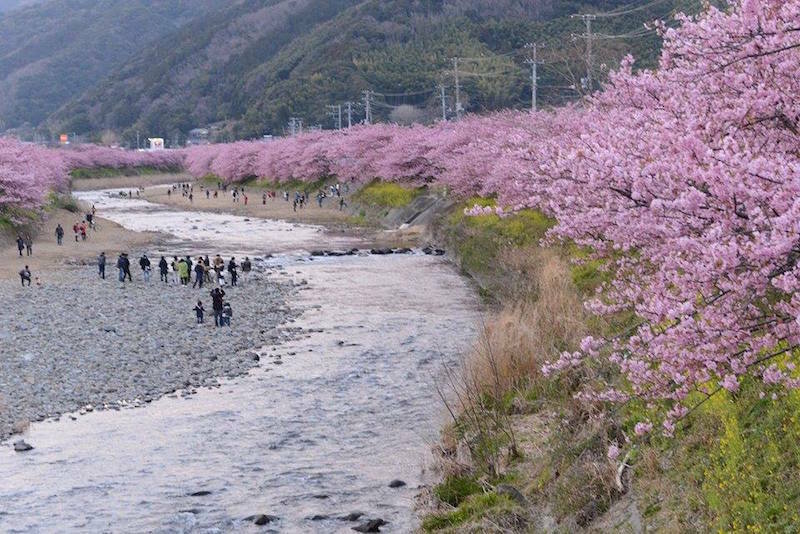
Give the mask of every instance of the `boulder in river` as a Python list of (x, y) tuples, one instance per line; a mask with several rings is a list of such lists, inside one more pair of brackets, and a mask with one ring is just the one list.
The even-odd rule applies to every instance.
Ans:
[(364, 514), (364, 513), (359, 511), (355, 511), (339, 518), (343, 521), (354, 522), (360, 519)]
[(29, 451), (34, 449), (35, 448), (23, 440), (19, 440), (14, 443), (14, 450), (17, 452), (24, 452)]
[(380, 527), (385, 525), (388, 523), (382, 519), (378, 518), (369, 520), (351, 529), (358, 532), (367, 533), (375, 533), (380, 532)]
[(279, 520), (279, 517), (273, 515), (263, 514), (255, 514), (244, 519), (247, 521), (252, 521), (256, 525), (262, 526), (278, 520)]
[(390, 482), (388, 486), (391, 488), (398, 488), (406, 486), (406, 484), (403, 480), (395, 479)]
[(390, 248), (374, 248), (370, 250), (370, 253), (374, 255), (389, 255), (393, 253), (393, 250)]
[(211, 495), (213, 493), (209, 490), (198, 490), (200, 491), (193, 492), (188, 495), (194, 497), (199, 497)]

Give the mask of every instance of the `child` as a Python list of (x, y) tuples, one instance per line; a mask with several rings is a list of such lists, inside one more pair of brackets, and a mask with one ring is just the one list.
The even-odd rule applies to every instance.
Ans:
[(197, 305), (193, 308), (196, 313), (196, 320), (197, 324), (203, 324), (204, 322), (204, 308), (202, 302), (203, 301), (198, 300)]
[(230, 327), (231, 325), (232, 310), (229, 302), (225, 302), (223, 306), (222, 314), (223, 320), (223, 325)]

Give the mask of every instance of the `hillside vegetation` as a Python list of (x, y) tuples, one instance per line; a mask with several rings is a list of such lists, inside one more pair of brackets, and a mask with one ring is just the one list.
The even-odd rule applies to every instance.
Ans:
[(130, 2), (104, 0), (100, 2), (52, 0), (0, 17), (0, 90), (10, 96), (0, 103), (0, 119), (7, 128), (44, 124), (43, 134), (68, 133), (89, 134), (99, 141), (102, 131), (115, 131), (124, 143), (133, 146), (137, 135), (166, 137), (170, 143), (182, 143), (191, 128), (213, 125), (215, 141), (283, 134), (290, 116), (301, 118), (306, 126), (334, 127), (327, 105), (354, 101), (353, 121), (364, 120), (363, 91), (373, 90), (373, 118), (377, 121), (429, 121), (442, 116), (438, 84), (445, 85), (448, 116), (455, 114), (453, 57), (459, 57), (462, 108), (471, 112), (530, 106), (530, 72), (525, 44), (535, 41), (546, 45), (539, 53), (540, 104), (557, 105), (578, 97), (586, 70), (583, 21), (569, 17), (574, 13), (616, 10), (626, 14), (594, 21), (594, 77), (601, 80), (626, 52), (635, 54), (639, 65), (652, 66), (660, 46), (660, 38), (643, 25), (655, 19), (668, 19), (677, 11), (695, 12), (702, 3), (698, 0), (664, 0), (627, 12), (625, 0), (501, 0), (325, 0), (205, 0), (201, 2), (137, 0)]
[(224, 0), (48, 0), (0, 15), (0, 129), (40, 124), (64, 104), (98, 83), (114, 69), (130, 58), (143, 53), (155, 39), (174, 32), (194, 17), (201, 15), (228, 3)]

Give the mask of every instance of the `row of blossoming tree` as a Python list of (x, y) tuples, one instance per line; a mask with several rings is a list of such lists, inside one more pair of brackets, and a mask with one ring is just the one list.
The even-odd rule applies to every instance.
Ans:
[[(314, 180), (332, 175), (343, 181), (387, 180), (442, 184), (459, 194), (496, 196), (500, 212), (530, 207), (541, 209), (558, 220), (549, 237), (586, 246), (615, 276), (589, 305), (599, 315), (631, 311), (641, 320), (633, 331), (612, 339), (585, 339), (579, 352), (565, 354), (544, 369), (551, 374), (595, 360), (616, 365), (626, 379), (625, 386), (593, 388), (585, 394), (614, 402), (634, 398), (666, 408), (662, 431), (669, 435), (695, 403), (723, 389), (736, 392), (744, 378), (754, 378), (775, 389), (800, 387), (794, 352), (800, 340), (800, 275), (800, 12), (800, 0), (734, 0), (724, 11), (713, 8), (695, 19), (681, 18), (678, 29), (663, 29), (664, 45), (658, 70), (633, 72), (632, 60), (625, 61), (603, 90), (581, 104), (541, 113), (506, 112), (431, 126), (372, 125), (335, 132), (315, 132), (269, 143), (246, 142), (190, 148), (182, 153), (157, 156), (95, 148), (75, 152), (48, 151), (0, 139), (0, 206), (36, 206), (48, 189), (63, 184), (71, 167), (175, 166), (183, 157), (185, 168), (198, 177), (213, 174), (230, 183), (253, 177), (279, 181)], [(650, 421), (636, 426), (640, 434), (651, 429)]]
[(9, 138), (0, 138), (0, 214), (19, 214), (23, 210), (34, 210), (42, 206), (49, 192), (63, 189), (69, 184), (69, 171), (81, 168), (103, 168), (122, 169), (147, 167), (167, 171), (182, 168), (184, 155), (179, 151), (140, 152), (89, 145), (81, 145), (76, 147), (52, 149), (25, 143)]
[[(594, 389), (586, 394), (615, 402), (633, 398), (664, 407), (663, 432), (668, 435), (696, 402), (724, 389), (735, 393), (746, 376), (764, 381), (766, 387), (800, 388), (793, 361), (800, 334), (800, 143), (800, 0), (735, 0), (724, 11), (713, 8), (695, 19), (680, 17), (678, 29), (662, 27), (664, 46), (658, 70), (634, 72), (632, 59), (625, 61), (604, 90), (580, 105), (539, 113), (506, 112), (430, 126), (367, 125), (340, 132), (311, 133), (270, 143), (246, 142), (190, 149), (186, 154), (186, 168), (196, 175), (214, 174), (229, 182), (256, 176), (278, 181), (336, 176), (340, 180), (369, 181), (375, 178), (416, 183), (438, 182), (461, 194), (493, 195), (505, 211), (535, 206), (559, 221), (549, 236), (587, 246), (616, 276), (589, 305), (599, 315), (631, 311), (641, 320), (633, 332), (611, 339), (585, 339), (579, 352), (567, 353), (544, 369), (552, 373), (590, 361), (611, 362), (626, 379), (626, 386)], [(652, 424), (646, 421), (637, 426), (637, 433), (650, 431)]]

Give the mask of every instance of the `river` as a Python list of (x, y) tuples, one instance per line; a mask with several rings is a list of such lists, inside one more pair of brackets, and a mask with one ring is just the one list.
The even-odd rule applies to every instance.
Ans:
[[(7, 532), (243, 532), (269, 530), (283, 532), (350, 532), (354, 524), (338, 518), (353, 511), (388, 521), (382, 532), (410, 532), (418, 526), (413, 503), (419, 485), (428, 483), (429, 452), (445, 416), (434, 385), (444, 365), (456, 365), (475, 337), (479, 306), (468, 284), (443, 259), (423, 255), (353, 256), (308, 259), (308, 249), (359, 246), (356, 239), (329, 235), (321, 227), (177, 210), (137, 200), (123, 200), (108, 192), (75, 193), (98, 208), (101, 215), (131, 229), (163, 231), (173, 236), (162, 247), (189, 252), (266, 256), (274, 272), (309, 282), (291, 304), (306, 310), (294, 326), (304, 327), (308, 335), (288, 344), (262, 349), (261, 366), (243, 376), (185, 398), (170, 396), (133, 410), (91, 412), (82, 416), (33, 424), (24, 438), (36, 447), (24, 455), (0, 446), (0, 530)], [(244, 519), (255, 514), (271, 514), (281, 518), (262, 528)], [(387, 487), (394, 478), (408, 483), (398, 490)]]

